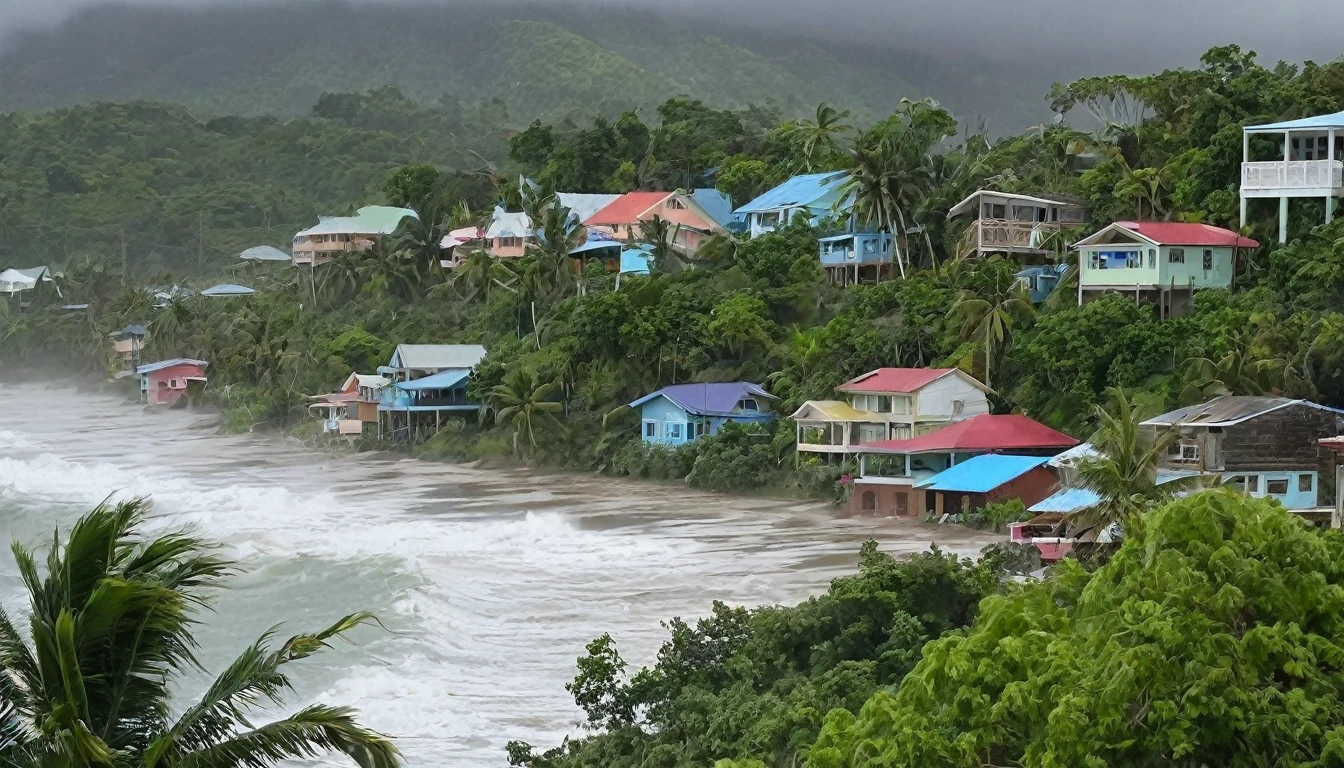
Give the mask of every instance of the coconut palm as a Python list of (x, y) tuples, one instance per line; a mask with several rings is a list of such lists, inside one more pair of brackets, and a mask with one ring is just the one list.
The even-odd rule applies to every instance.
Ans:
[(1231, 339), (1226, 353), (1216, 358), (1208, 356), (1187, 359), (1184, 364), (1184, 385), (1178, 399), (1184, 404), (1195, 404), (1217, 396), (1233, 394), (1240, 395), (1264, 395), (1269, 389), (1263, 381), (1264, 365), (1251, 353), (1251, 344), (1244, 334), (1239, 334)]
[(291, 686), (285, 665), (308, 657), (371, 617), (362, 613), (348, 615), (323, 631), (294, 636), (276, 646), (269, 632), (241, 653), (195, 702), (184, 706), (173, 700), (182, 676), (201, 668), (196, 658), (195, 617), (233, 567), (199, 539), (175, 532), (150, 539), (141, 532), (148, 504), (140, 500), (99, 506), (74, 524), (63, 545), (58, 536), (46, 557), (46, 573), (40, 571), (38, 554), (15, 543), (14, 556), (30, 602), (29, 633), (23, 634), (5, 611), (0, 614), (0, 760), (15, 766), (139, 766), (164, 768), (218, 766), (258, 768), (342, 752), (363, 768), (395, 768), (399, 755), (387, 738), (358, 724), (354, 710), (318, 704), (264, 724), (255, 723), (253, 710), (263, 704), (281, 705)]
[(562, 409), (563, 405), (552, 398), (559, 385), (555, 382), (538, 383), (532, 371), (519, 368), (506, 376), (503, 383), (495, 386), (490, 390), (487, 401), (494, 413), (496, 422), (502, 425), (513, 427), (513, 448), (515, 455), (520, 455), (520, 438), (526, 436), (528, 443), (534, 451), (537, 446), (535, 435), (536, 424), (543, 415), (558, 423), (554, 415)]
[(675, 249), (675, 242), (680, 230), (680, 224), (674, 223), (655, 215), (652, 219), (639, 221), (639, 241), (648, 246), (651, 259), (651, 267), (653, 271), (668, 274), (675, 274), (687, 268), (688, 264)]
[(963, 339), (982, 339), (985, 355), (984, 384), (991, 387), (991, 371), (993, 358), (1002, 354), (1011, 341), (1013, 327), (1019, 321), (1024, 321), (1034, 316), (1035, 310), (1025, 287), (1015, 280), (997, 285), (990, 292), (983, 294), (968, 290), (963, 292), (950, 313), (961, 322)]
[(452, 286), (459, 296), (469, 301), (479, 298), (487, 301), (494, 290), (499, 289), (516, 292), (514, 285), (518, 277), (499, 260), (482, 250), (476, 250), (469, 253), (453, 271)]
[(839, 111), (824, 102), (818, 105), (814, 119), (804, 119), (795, 126), (795, 131), (802, 141), (802, 165), (804, 171), (810, 173), (818, 160), (834, 157), (840, 153), (838, 138), (850, 132), (853, 128), (842, 121), (851, 115), (849, 111)]
[(432, 275), (442, 278), (441, 261), (443, 254), (442, 241), (451, 227), (438, 197), (432, 196), (419, 206), (418, 216), (407, 217), (402, 221), (394, 235), (395, 249), (404, 257), (417, 265), (417, 276)]

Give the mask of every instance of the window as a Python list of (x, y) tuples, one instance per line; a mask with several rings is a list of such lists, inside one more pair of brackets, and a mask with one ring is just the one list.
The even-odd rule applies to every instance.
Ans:
[(679, 198), (674, 196), (667, 199), (665, 206), (667, 209), (678, 210), (684, 210), (686, 206)]
[(1129, 268), (1141, 268), (1143, 255), (1141, 251), (1135, 251), (1127, 254), (1125, 267)]
[(1156, 249), (1149, 249), (1148, 254), (1147, 265), (1150, 270), (1156, 267)]
[(1103, 268), (1101, 258), (1098, 252), (1093, 251), (1089, 253), (1089, 260), (1088, 265), (1090, 269), (1099, 269)]
[(990, 217), (996, 219), (1006, 219), (1006, 206), (1003, 204), (992, 204), (989, 206), (990, 210)]
[(169, 379), (169, 388), (174, 389), (179, 388), (179, 380), (175, 379)]
[(877, 397), (877, 413), (893, 413), (893, 397), (888, 395), (881, 395)]
[(865, 491), (862, 497), (862, 511), (876, 511), (876, 494), (872, 491)]
[(893, 413), (900, 414), (910, 414), (912, 411), (912, 398), (907, 395), (899, 395), (893, 397)]
[(753, 399), (748, 398), (740, 400), (737, 404), (737, 410), (753, 412), (758, 412), (759, 408), (758, 403)]
[(682, 423), (668, 422), (665, 426), (665, 438), (672, 440), (679, 440), (683, 439), (683, 429), (684, 425)]
[(1286, 479), (1275, 479), (1266, 481), (1266, 491), (1268, 495), (1275, 496), (1287, 496), (1289, 481)]
[(1260, 490), (1260, 475), (1250, 475), (1245, 478), (1245, 488), (1247, 494), (1258, 494)]
[(952, 401), (952, 416), (960, 416), (964, 411), (965, 400), (957, 399)]
[(1168, 451), (1169, 455), (1173, 460), (1181, 462), (1194, 462), (1198, 461), (1200, 456), (1199, 446), (1197, 443), (1183, 442), (1172, 444)]
[(1168, 252), (1168, 262), (1174, 264), (1184, 264), (1185, 262), (1184, 248), (1170, 248)]
[(1209, 271), (1213, 269), (1213, 265), (1214, 251), (1211, 249), (1205, 249), (1203, 252), (1203, 256), (1202, 267), (1204, 271)]
[(909, 496), (908, 492), (901, 491), (894, 494), (894, 504), (897, 514), (902, 515), (908, 513), (909, 501)]
[(643, 431), (644, 437), (652, 439), (657, 437), (657, 421), (647, 420), (643, 422)]
[(865, 254), (872, 254), (876, 252), (876, 244), (874, 240), (865, 240), (864, 242), (863, 249)]
[(868, 444), (882, 441), (886, 437), (883, 425), (877, 425), (861, 424), (859, 427), (859, 442), (862, 444)]
[(770, 212), (758, 214), (758, 226), (765, 228), (772, 228), (778, 225), (779, 221), (779, 212)]
[(1298, 491), (1302, 493), (1310, 493), (1314, 491), (1314, 475), (1307, 473), (1298, 474)]

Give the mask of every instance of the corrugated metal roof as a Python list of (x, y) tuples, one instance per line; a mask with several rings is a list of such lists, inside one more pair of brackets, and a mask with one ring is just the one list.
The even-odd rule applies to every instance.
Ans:
[(824, 421), (865, 421), (872, 415), (856, 409), (847, 403), (840, 401), (807, 401), (790, 417), (796, 420), (807, 419), (807, 411), (814, 411), (822, 416)]
[(1117, 229), (1124, 230), (1157, 245), (1255, 248), (1259, 246), (1258, 242), (1230, 230), (1206, 224), (1185, 222), (1119, 221), (1076, 243), (1075, 248), (1100, 244), (1108, 233)]
[(204, 368), (208, 367), (209, 363), (205, 361), (181, 358), (160, 361), (139, 366), (135, 371), (139, 374), (145, 374), (179, 365), (192, 365)]
[(418, 214), (413, 209), (384, 206), (366, 206), (359, 209), (354, 217), (319, 217), (319, 223), (313, 227), (296, 233), (296, 237), (320, 234), (352, 234), (385, 235), (394, 233), (402, 220), (408, 216), (418, 218)]
[(864, 450), (879, 453), (932, 453), (1031, 450), (1064, 450), (1077, 445), (1079, 441), (1022, 415), (986, 415), (974, 417), (942, 428), (923, 436), (907, 439), (882, 441), (866, 445)]
[(219, 284), (201, 291), (199, 295), (209, 297), (219, 297), (251, 295), (257, 293), (253, 288), (235, 284)]
[(485, 238), (517, 237), (522, 238), (532, 237), (532, 230), (530, 220), (526, 213), (520, 212), (507, 212), (500, 208), (496, 208), (491, 221), (485, 232)]
[(712, 188), (694, 189), (689, 195), (692, 201), (697, 205), (718, 224), (725, 227), (733, 220), (732, 200), (727, 194)]
[(450, 369), (408, 382), (401, 382), (396, 384), (396, 388), (408, 391), (439, 390), (452, 388), (468, 378), (470, 374), (470, 369)]
[(651, 208), (661, 203), (674, 193), (668, 192), (638, 192), (625, 193), (583, 221), (586, 225), (603, 226), (633, 224), (638, 221), (640, 216)]
[(589, 218), (621, 196), (618, 194), (563, 193), (556, 194), (560, 204), (566, 207), (581, 222)]
[(1233, 426), (1276, 410), (1294, 405), (1301, 405), (1344, 414), (1340, 409), (1331, 408), (1310, 401), (1268, 396), (1245, 396), (1227, 395), (1217, 397), (1204, 403), (1175, 410), (1142, 422), (1146, 426), (1189, 426), (1220, 427)]
[(487, 353), (482, 345), (446, 345), (400, 344), (396, 348), (388, 367), (395, 369), (437, 370), (474, 368)]
[(1344, 128), (1344, 112), (1335, 113), (1273, 123), (1250, 126), (1246, 126), (1243, 130), (1249, 133), (1266, 133), (1281, 132), (1291, 130), (1302, 130), (1339, 128)]
[(277, 248), (267, 245), (250, 247), (239, 254), (239, 258), (243, 260), (256, 261), (290, 261), (291, 255)]
[(1081, 488), (1065, 488), (1032, 506), (1027, 511), (1034, 513), (1053, 513), (1070, 514), (1086, 510), (1100, 503), (1100, 496), (1092, 490)]
[(840, 171), (796, 176), (769, 190), (735, 211), (738, 214), (767, 212), (787, 208), (804, 207), (822, 198), (843, 185), (848, 176), (848, 172)]
[(1042, 205), (1065, 206), (1072, 206), (1081, 207), (1080, 202), (1053, 198), (1048, 198), (1023, 194), (1001, 192), (988, 189), (984, 190), (978, 190), (972, 193), (950, 209), (948, 215), (949, 219), (974, 210), (978, 212), (978, 206), (972, 205), (980, 196), (987, 195), (1004, 198), (1013, 201), (1018, 201)]
[(1047, 463), (1048, 457), (1015, 456), (996, 454), (988, 454), (969, 459), (923, 481), (915, 484), (915, 488), (938, 491), (973, 493), (987, 493)]
[[(945, 376), (961, 373), (957, 368), (882, 368), (864, 374), (838, 387), (838, 391), (853, 392), (895, 393), (907, 394), (912, 393)], [(965, 379), (983, 391), (989, 391), (986, 387), (971, 377), (962, 373)]]
[(777, 399), (758, 385), (750, 382), (717, 382), (672, 385), (656, 391), (630, 403), (630, 407), (637, 407), (658, 397), (666, 397), (679, 407), (689, 413), (708, 416), (723, 415), (732, 415), (737, 403), (744, 398), (764, 398), (772, 400)]

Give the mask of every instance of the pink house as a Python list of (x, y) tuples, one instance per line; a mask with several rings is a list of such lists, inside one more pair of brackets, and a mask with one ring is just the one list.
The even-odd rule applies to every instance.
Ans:
[(188, 382), (205, 382), (208, 363), (204, 361), (180, 358), (161, 361), (141, 366), (135, 370), (141, 379), (141, 396), (143, 401), (152, 404), (173, 404), (187, 393)]
[(726, 232), (725, 227), (731, 216), (731, 203), (727, 196), (713, 189), (702, 189), (689, 192), (682, 190), (670, 192), (631, 192), (617, 198), (584, 221), (589, 230), (597, 230), (621, 240), (637, 240), (640, 236), (640, 223), (658, 217), (667, 221), (676, 228), (675, 246), (687, 254), (695, 253), (703, 241), (712, 235)]

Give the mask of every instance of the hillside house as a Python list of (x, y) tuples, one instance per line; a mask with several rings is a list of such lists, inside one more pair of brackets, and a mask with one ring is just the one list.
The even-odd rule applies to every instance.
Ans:
[(987, 256), (995, 253), (1013, 256), (1031, 256), (1040, 257), (1057, 252), (1050, 244), (1051, 235), (1063, 229), (1083, 226), (1086, 221), (1086, 209), (1077, 203), (1059, 199), (979, 189), (950, 209), (948, 220), (966, 220), (967, 227), (959, 242), (958, 252)]
[(412, 209), (386, 206), (366, 206), (359, 209), (354, 217), (320, 217), (318, 225), (296, 233), (292, 243), (292, 260), (295, 265), (315, 266), (329, 262), (338, 252), (363, 251), (373, 247), (378, 240), (394, 233), (407, 217), (419, 217)]
[[(439, 431), (444, 416), (464, 416), (478, 414), (481, 406), (467, 395), (467, 387), (470, 374), (487, 353), (481, 345), (440, 345), (402, 344), (397, 346), (388, 364), (379, 368), (377, 373), (387, 377), (390, 384), (379, 389), (379, 434), (391, 434), (411, 441)], [(383, 432), (385, 423), (388, 433)]]
[(1039, 304), (1045, 301), (1054, 291), (1068, 269), (1068, 265), (1039, 265), (1026, 267), (1015, 274), (1016, 280), (1027, 293), (1031, 301), (1035, 304)]
[[(1243, 128), (1243, 158), (1240, 189), (1240, 227), (1246, 227), (1249, 200), (1264, 198), (1277, 198), (1279, 202), (1279, 243), (1286, 243), (1290, 199), (1296, 198), (1317, 198), (1325, 201), (1325, 223), (1331, 222), (1338, 205), (1336, 198), (1344, 196), (1344, 112), (1330, 114)], [(1282, 143), (1273, 142), (1274, 159), (1266, 161), (1251, 161), (1253, 150), (1269, 149), (1261, 145), (1260, 136), (1282, 137)]]
[(630, 408), (639, 408), (641, 413), (641, 436), (644, 443), (676, 447), (716, 433), (725, 423), (767, 423), (775, 419), (769, 403), (777, 399), (758, 385), (750, 382), (724, 382), (720, 383), (693, 383), (673, 385), (658, 390), (630, 403)]
[(141, 398), (143, 402), (154, 405), (173, 405), (189, 393), (191, 387), (201, 388), (206, 382), (207, 361), (180, 358), (160, 361), (140, 366), (135, 370), (141, 379)]
[(867, 373), (836, 388), (847, 400), (807, 401), (792, 416), (796, 424), (797, 450), (801, 453), (815, 453), (830, 457), (861, 453), (867, 444), (893, 439), (904, 439), (925, 435), (956, 422), (989, 413), (988, 387), (958, 369), (883, 368)]
[(632, 192), (620, 196), (583, 221), (590, 233), (597, 231), (618, 240), (629, 242), (641, 238), (641, 224), (657, 217), (669, 222), (676, 230), (672, 246), (688, 255), (693, 255), (704, 240), (713, 235), (724, 233), (732, 215), (730, 201), (725, 194), (714, 189), (698, 189), (691, 192), (680, 190), (672, 192)]
[(821, 265), (829, 281), (841, 286), (866, 282), (880, 282), (882, 277), (896, 277), (895, 246), (894, 237), (890, 233), (850, 232), (819, 238)]
[[(1040, 458), (1043, 465), (1053, 456), (1078, 445), (1078, 440), (1021, 415), (998, 415), (982, 414), (918, 437), (868, 443), (859, 456), (860, 472), (855, 480), (851, 503), (854, 511), (906, 517), (921, 517), (927, 512), (943, 513), (965, 507), (959, 499), (939, 507), (938, 498), (929, 492), (958, 490), (965, 493), (991, 494), (1001, 483), (976, 491), (951, 486), (926, 487), (926, 483), (973, 458), (988, 455)], [(1030, 485), (1035, 490), (1022, 497), (1028, 506), (1053, 493), (1057, 474), (1050, 468), (1050, 483)], [(1039, 465), (1022, 467), (1023, 474)]]
[(1238, 488), (1249, 496), (1275, 499), (1291, 510), (1311, 510), (1334, 503), (1334, 496), (1325, 485), (1333, 485), (1334, 454), (1318, 442), (1344, 433), (1344, 411), (1301, 400), (1263, 396), (1221, 396), (1201, 404), (1172, 411), (1144, 422), (1142, 426), (1155, 431), (1176, 430), (1179, 436), (1159, 465), (1162, 470), (1221, 476), (1222, 486)]
[(119, 378), (132, 374), (142, 363), (142, 353), (149, 336), (147, 327), (141, 324), (132, 323), (119, 330), (109, 334), (118, 368), (117, 374)]
[(379, 420), (379, 408), (382, 390), (391, 383), (389, 378), (379, 375), (352, 373), (336, 392), (315, 397), (316, 402), (309, 405), (309, 412), (322, 419), (324, 433), (348, 436), (357, 436), (363, 434), (366, 425), (377, 424)]
[[(491, 220), (481, 235), (480, 244), (483, 249), (498, 258), (514, 258), (523, 256), (528, 246), (536, 243), (533, 225), (526, 213), (505, 211), (502, 207), (496, 207)], [(581, 223), (617, 199), (620, 195), (604, 194), (558, 193), (556, 197), (561, 205), (569, 209), (571, 215)]]
[(745, 223), (747, 231), (754, 237), (767, 233), (800, 217), (813, 224), (829, 217), (847, 213), (847, 206), (840, 205), (840, 199), (848, 174), (843, 171), (796, 176), (769, 190), (735, 211), (734, 215)]
[(1144, 221), (1140, 222), (1117, 222), (1078, 242), (1075, 246), (1079, 253), (1079, 275), (1078, 298), (1080, 304), (1091, 297), (1113, 292), (1133, 296), (1135, 300), (1154, 304), (1161, 318), (1182, 316), (1192, 309), (1194, 291), (1206, 288), (1231, 288), (1238, 250), (1258, 247), (1258, 243), (1226, 229), (1198, 223)]

